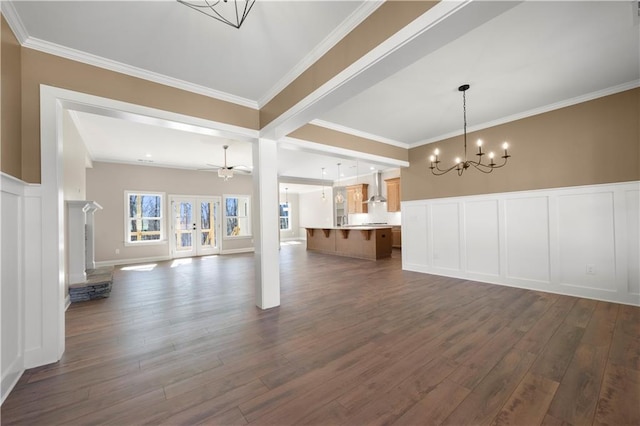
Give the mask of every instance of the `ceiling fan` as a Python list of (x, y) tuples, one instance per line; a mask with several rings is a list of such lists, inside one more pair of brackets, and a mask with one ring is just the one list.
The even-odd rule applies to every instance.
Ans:
[(202, 169), (205, 170), (217, 170), (219, 177), (224, 179), (225, 181), (233, 177), (234, 172), (238, 172), (244, 174), (251, 174), (251, 168), (247, 166), (242, 165), (230, 166), (227, 165), (227, 149), (229, 148), (228, 144), (223, 146), (224, 152), (224, 166), (220, 166), (211, 164), (206, 164), (212, 168), (210, 169)]

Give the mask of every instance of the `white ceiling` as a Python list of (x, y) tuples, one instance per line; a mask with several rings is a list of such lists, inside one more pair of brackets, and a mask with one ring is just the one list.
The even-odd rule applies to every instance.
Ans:
[[(640, 79), (640, 39), (637, 1), (580, 1), (558, 2), (545, 1), (513, 3), (513, 7), (429, 53), (411, 59), (405, 69), (391, 70), (387, 78), (351, 95), (347, 101), (314, 117), (326, 125), (409, 147), (462, 133), (462, 98), (456, 87), (466, 82), (472, 86), (467, 93), (467, 116), (470, 129), (570, 104), (637, 86)], [(176, 85), (254, 107), (261, 106), (375, 8), (379, 3), (350, 1), (258, 1), (241, 29), (236, 30), (173, 1), (113, 2), (13, 2), (29, 47), (95, 57), (110, 64), (170, 78)], [(175, 167), (199, 168), (222, 162), (222, 144), (230, 144), (228, 163), (251, 165), (251, 149), (248, 143), (183, 132), (78, 112), (75, 119), (94, 160), (136, 162), (140, 159)], [(292, 149), (284, 143), (279, 153), (279, 172), (284, 176), (318, 180), (321, 166), (334, 173), (336, 162), (352, 163), (356, 159)], [(389, 165), (360, 162), (360, 174), (369, 167), (383, 169)], [(447, 18), (442, 25), (460, 25)], [(342, 167), (347, 177), (353, 168)]]

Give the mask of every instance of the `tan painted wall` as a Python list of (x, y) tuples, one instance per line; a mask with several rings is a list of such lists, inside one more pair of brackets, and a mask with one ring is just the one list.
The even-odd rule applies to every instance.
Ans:
[(437, 177), (430, 174), (428, 158), (435, 148), (439, 148), (443, 162), (451, 161), (462, 154), (462, 136), (411, 149), (409, 153), (410, 167), (402, 169), (402, 201), (527, 190), (640, 180), (640, 89), (634, 89), (609, 96), (468, 134), (469, 152), (475, 152), (475, 141), (479, 138), (484, 140), (488, 151), (499, 147), (504, 140), (509, 141), (511, 158), (508, 165), (487, 175), (470, 169), (459, 178), (453, 171), (448, 175)]
[(1, 73), (1, 99), (0, 112), (1, 120), (0, 143), (0, 167), (3, 172), (20, 179), (22, 174), (21, 147), (21, 66), (20, 45), (3, 16), (0, 23), (1, 45), (0, 49), (1, 55), (0, 65)]
[(388, 1), (380, 7), (317, 61), (263, 107), (260, 111), (260, 122), (261, 128), (268, 124), (367, 53), (435, 5), (438, 1), (395, 1)]
[[(252, 195), (252, 176), (237, 175), (225, 182), (214, 173), (156, 167), (94, 162), (92, 168), (87, 170), (87, 199), (98, 202), (104, 209), (95, 213), (96, 239), (96, 261), (111, 261), (154, 257), (169, 256), (169, 243), (156, 245), (124, 247), (124, 190), (163, 192), (166, 196), (164, 205), (168, 205), (168, 195), (221, 196), (225, 194)], [(252, 239), (222, 240), (222, 250), (253, 248)], [(120, 250), (120, 254), (115, 254), (116, 249)], [(167, 208), (164, 215), (168, 215)]]
[(408, 151), (407, 149), (394, 146), (347, 134), (315, 125), (308, 124), (287, 135), (291, 137), (331, 146), (338, 147), (385, 157), (406, 161), (408, 160)]
[(39, 89), (40, 83), (107, 98), (211, 120), (257, 130), (259, 117), (256, 110), (118, 73), (29, 49), (22, 47), (22, 156), (23, 160), (22, 179), (28, 182), (36, 183), (40, 181), (40, 166)]

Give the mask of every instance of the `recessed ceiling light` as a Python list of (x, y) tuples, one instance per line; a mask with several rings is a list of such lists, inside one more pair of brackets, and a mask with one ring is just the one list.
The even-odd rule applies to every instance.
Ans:
[(148, 153), (144, 156), (148, 158), (152, 157), (152, 155)]
[(375, 167), (371, 166), (370, 169), (371, 170), (375, 170)]

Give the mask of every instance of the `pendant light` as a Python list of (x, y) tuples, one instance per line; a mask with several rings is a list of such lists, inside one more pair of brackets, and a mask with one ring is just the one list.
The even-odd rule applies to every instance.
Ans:
[(340, 181), (340, 167), (341, 163), (337, 163), (338, 169), (338, 180), (337, 178), (338, 186), (338, 190), (335, 198), (335, 202), (338, 204), (340, 204), (344, 203), (345, 199), (343, 194), (340, 188), (339, 189)]
[(363, 196), (361, 188), (358, 184), (359, 173), (358, 160), (356, 160), (356, 189), (354, 192), (354, 201), (359, 202), (363, 201), (362, 200)]
[(324, 181), (325, 167), (321, 168), (321, 177), (322, 189), (322, 193), (321, 198), (323, 202), (326, 201), (326, 197), (324, 187)]

